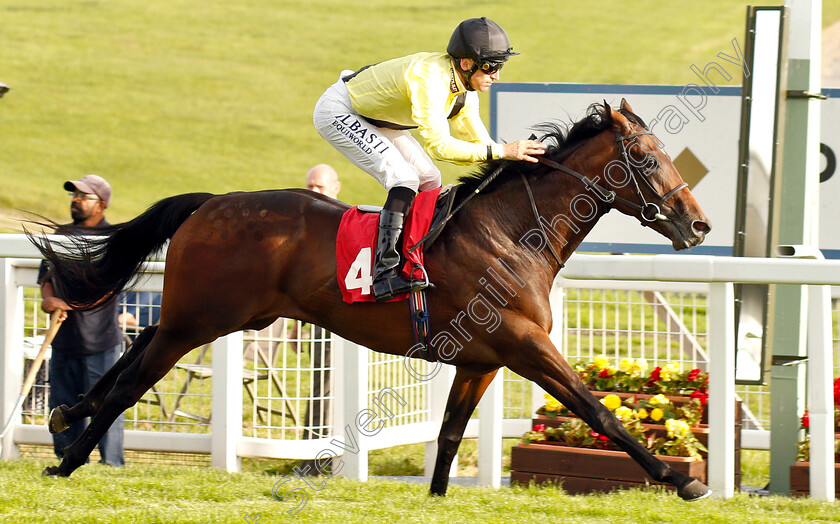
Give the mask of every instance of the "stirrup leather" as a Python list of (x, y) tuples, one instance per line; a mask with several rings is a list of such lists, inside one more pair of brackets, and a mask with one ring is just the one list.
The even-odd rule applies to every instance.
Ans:
[(399, 239), (403, 229), (404, 214), (383, 209), (380, 214), (379, 227), (374, 262), (373, 295), (376, 302), (384, 302), (392, 299), (400, 294), (414, 292), (429, 286), (428, 277), (423, 280), (413, 281), (404, 278), (399, 270), (401, 258), (398, 248)]

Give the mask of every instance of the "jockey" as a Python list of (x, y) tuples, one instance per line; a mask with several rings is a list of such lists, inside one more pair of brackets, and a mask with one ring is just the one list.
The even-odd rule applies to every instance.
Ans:
[[(315, 107), (313, 119), (319, 134), (357, 166), (377, 179), (389, 193), (380, 215), (373, 274), (373, 293), (376, 301), (387, 301), (399, 294), (423, 289), (425, 282), (405, 280), (400, 273), (400, 251), (398, 244), (406, 214), (417, 192), (441, 187), (441, 174), (431, 158), (463, 165), (498, 159), (537, 161), (534, 156), (544, 153), (544, 145), (537, 141), (527, 139), (503, 145), (492, 141), (479, 115), (479, 101), (476, 91), (486, 92), (499, 77), (499, 72), (510, 56), (515, 55), (505, 31), (493, 21), (483, 17), (469, 19), (460, 23), (452, 35), (446, 53), (419, 53), (363, 67), (357, 71), (343, 70), (340, 77), (320, 98)], [(425, 150), (409, 131), (416, 128), (425, 143)]]

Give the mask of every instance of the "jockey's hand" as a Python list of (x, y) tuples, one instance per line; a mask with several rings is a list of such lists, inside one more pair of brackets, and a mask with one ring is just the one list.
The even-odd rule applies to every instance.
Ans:
[(521, 140), (511, 143), (504, 144), (503, 149), (503, 159), (512, 160), (523, 160), (533, 162), (539, 162), (535, 155), (543, 155), (545, 151), (545, 145), (537, 140)]

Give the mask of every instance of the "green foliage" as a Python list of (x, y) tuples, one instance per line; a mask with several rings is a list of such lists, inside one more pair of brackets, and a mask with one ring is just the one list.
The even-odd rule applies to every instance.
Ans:
[[(128, 220), (165, 195), (196, 191), (224, 192), (301, 186), (304, 172), (319, 161), (336, 165), (344, 182), (341, 197), (349, 203), (379, 203), (385, 195), (377, 182), (350, 164), (317, 135), (310, 118), (316, 99), (344, 68), (354, 68), (418, 50), (443, 49), (453, 28), (465, 17), (487, 15), (505, 26), (517, 51), (522, 53), (502, 71), (503, 82), (572, 82), (682, 84), (696, 80), (688, 67), (713, 60), (718, 52), (731, 50), (731, 38), (743, 39), (746, 1), (713, 0), (702, 2), (550, 2), (541, 4), (537, 13), (525, 13), (517, 3), (489, 0), (479, 4), (373, 0), (361, 5), (338, 0), (273, 2), (265, 0), (211, 0), (198, 4), (181, 0), (40, 1), (0, 0), (3, 40), (1, 80), (13, 88), (0, 102), (0, 121), (4, 131), (0, 146), (0, 210), (25, 209), (60, 221), (67, 220), (69, 202), (63, 197), (61, 182), (92, 172), (105, 176), (114, 185), (114, 201), (108, 215), (112, 222)], [(470, 169), (441, 164), (447, 184)], [(826, 23), (840, 16), (837, 0), (825, 0)], [(488, 115), (490, 98), (483, 94), (483, 111)]]

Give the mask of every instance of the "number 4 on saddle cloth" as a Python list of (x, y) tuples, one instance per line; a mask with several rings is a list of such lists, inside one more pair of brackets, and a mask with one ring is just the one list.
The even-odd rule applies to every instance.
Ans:
[[(337, 277), (343, 300), (348, 303), (375, 301), (372, 291), (373, 271), (373, 261), (378, 228), (379, 208), (367, 206), (354, 206), (343, 214), (339, 227), (336, 241)], [(403, 234), (402, 251), (405, 262), (402, 267), (403, 276), (415, 280), (425, 280), (426, 276), (423, 266), (423, 249), (431, 244), (435, 237), (428, 238), (419, 248), (410, 253), (409, 248), (421, 240), (429, 231), (432, 224), (444, 218), (450, 212), (455, 192), (452, 185), (444, 188), (420, 192), (414, 200), (408, 213)], [(407, 293), (395, 297), (392, 301), (404, 300), (409, 297)]]

